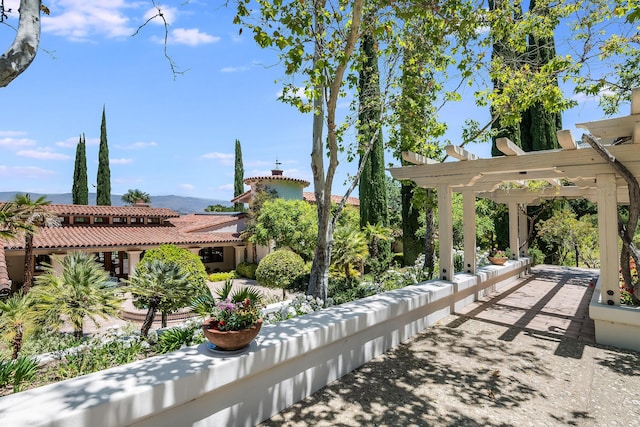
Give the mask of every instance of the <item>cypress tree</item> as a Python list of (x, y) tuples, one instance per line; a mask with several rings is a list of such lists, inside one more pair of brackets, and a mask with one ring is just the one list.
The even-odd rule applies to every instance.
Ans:
[[(387, 228), (389, 224), (388, 206), (385, 173), (383, 140), (380, 122), (380, 99), (379, 76), (376, 42), (372, 33), (365, 33), (362, 40), (362, 49), (364, 61), (359, 78), (359, 100), (360, 104), (359, 121), (359, 139), (364, 148), (372, 142), (372, 147), (366, 159), (359, 182), (360, 214), (361, 227), (371, 224), (380, 224)], [(381, 240), (378, 244), (378, 264), (374, 267), (380, 271), (388, 266), (391, 257), (390, 242)]]
[(72, 192), (72, 203), (78, 205), (89, 205), (88, 196), (88, 182), (87, 175), (86, 152), (85, 136), (82, 134), (79, 139), (76, 151), (74, 172)]
[[(557, 131), (562, 129), (562, 123), (561, 114), (549, 112), (538, 100), (527, 110), (522, 114), (521, 131), (521, 135), (522, 147), (524, 151), (538, 151), (559, 148), (557, 137)], [(554, 37), (537, 37), (533, 34), (529, 34), (528, 45), (529, 61), (532, 67), (539, 69), (552, 60), (556, 54)], [(530, 13), (544, 15), (546, 12), (547, 7), (537, 7), (535, 0), (531, 0), (529, 9)], [(556, 87), (558, 84), (557, 79), (555, 79)]]
[[(240, 141), (236, 139), (235, 144), (235, 164), (234, 187), (234, 198), (244, 193), (244, 182), (243, 184), (244, 173), (241, 146)], [(234, 205), (234, 210), (239, 212), (244, 210), (244, 204), (237, 202)]]
[(103, 107), (100, 140), (98, 165), (97, 178), (97, 190), (96, 205), (111, 206), (111, 201), (110, 169), (109, 164), (109, 153), (107, 141), (106, 120), (105, 107)]

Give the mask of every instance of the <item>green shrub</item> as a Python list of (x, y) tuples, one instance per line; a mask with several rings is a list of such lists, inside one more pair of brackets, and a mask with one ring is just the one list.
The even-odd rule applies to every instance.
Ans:
[(285, 296), (285, 289), (292, 285), (305, 270), (305, 263), (301, 256), (287, 249), (282, 249), (273, 252), (263, 258), (255, 272), (258, 283), (270, 288), (281, 288), (283, 291), (283, 300)]
[(532, 260), (532, 265), (535, 265), (544, 264), (545, 259), (545, 255), (544, 254), (540, 249), (533, 247), (528, 250), (528, 254), (529, 256)]
[(14, 393), (21, 391), (22, 383), (27, 382), (31, 382), (36, 376), (38, 369), (38, 364), (37, 359), (21, 357), (17, 359), (6, 361), (0, 361), (0, 388), (8, 384), (12, 384)]
[(232, 279), (236, 277), (236, 272), (234, 271), (230, 271), (232, 272), (221, 272), (213, 273), (208, 276), (208, 280), (212, 282), (226, 281), (227, 280)]
[(256, 263), (240, 262), (236, 268), (236, 274), (242, 277), (254, 280), (256, 277), (256, 270), (258, 266)]
[(143, 258), (136, 267), (136, 273), (142, 274), (147, 271), (148, 265), (153, 260), (159, 260), (165, 262), (169, 262), (177, 264), (180, 268), (181, 273), (188, 277), (189, 282), (197, 288), (201, 287), (203, 290), (206, 286), (207, 276), (206, 270), (198, 255), (190, 252), (189, 250), (169, 244), (165, 244), (157, 248), (145, 251)]
[(171, 328), (159, 334), (155, 349), (157, 353), (162, 354), (174, 351), (186, 346), (189, 346), (204, 342), (204, 337), (199, 323), (193, 322)]

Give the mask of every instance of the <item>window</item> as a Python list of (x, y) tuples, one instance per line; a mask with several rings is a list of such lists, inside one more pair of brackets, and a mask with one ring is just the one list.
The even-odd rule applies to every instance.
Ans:
[(133, 224), (143, 224), (144, 222), (144, 218), (140, 217), (131, 217), (130, 219), (130, 223)]
[(224, 261), (223, 251), (223, 247), (208, 247), (200, 250), (199, 254), (203, 263), (220, 263)]
[(94, 224), (108, 224), (108, 217), (94, 217)]
[(154, 217), (147, 219), (147, 224), (160, 224), (160, 218)]
[(74, 223), (77, 224), (87, 224), (90, 222), (89, 217), (78, 216), (74, 218)]
[(115, 224), (126, 224), (127, 222), (127, 221), (126, 217), (113, 217), (112, 219), (112, 223)]

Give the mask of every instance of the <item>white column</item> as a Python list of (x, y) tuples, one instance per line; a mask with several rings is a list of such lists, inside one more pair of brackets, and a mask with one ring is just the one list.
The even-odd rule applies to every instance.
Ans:
[(234, 267), (237, 267), (240, 263), (245, 261), (245, 254), (246, 246), (234, 246), (235, 252), (235, 260)]
[(463, 201), (464, 249), (464, 270), (466, 273), (475, 274), (476, 270), (476, 201), (475, 192), (469, 189), (462, 190)]
[(510, 202), (508, 205), (509, 213), (509, 239), (510, 259), (519, 259), (519, 236), (518, 227), (519, 223), (518, 212), (518, 203), (514, 202)]
[(56, 276), (62, 275), (63, 271), (63, 266), (62, 264), (66, 256), (66, 253), (59, 253), (57, 254), (52, 254), (50, 258), (51, 258), (51, 264), (54, 272)]
[(521, 257), (528, 257), (528, 240), (527, 242), (528, 234), (528, 219), (526, 213), (527, 207), (526, 203), (519, 206), (518, 214), (519, 230), (519, 242), (520, 246), (519, 255)]
[(452, 192), (450, 187), (444, 183), (437, 186), (438, 209), (439, 229), (439, 257), (440, 279), (445, 280), (452, 281), (454, 276), (453, 259), (453, 237), (452, 214)]
[(617, 188), (615, 180), (615, 174), (601, 174), (596, 176), (597, 188), (598, 223), (600, 254), (600, 266), (601, 294), (602, 302), (609, 305), (620, 305), (619, 271), (618, 232), (617, 201)]
[(129, 250), (128, 252), (127, 250), (128, 258), (128, 273), (129, 277), (135, 274), (135, 269), (136, 265), (140, 262), (140, 256), (142, 252), (143, 251), (137, 250)]

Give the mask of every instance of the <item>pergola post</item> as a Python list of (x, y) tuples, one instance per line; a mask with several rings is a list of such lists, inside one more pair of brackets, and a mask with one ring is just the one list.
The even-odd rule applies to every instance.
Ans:
[(452, 191), (450, 186), (446, 184), (439, 184), (437, 187), (438, 209), (439, 229), (439, 255), (440, 279), (445, 280), (452, 281), (454, 276), (453, 255), (453, 237), (452, 204)]
[(514, 202), (510, 202), (508, 205), (509, 215), (509, 237), (510, 259), (514, 259), (514, 260), (519, 258), (519, 214), (518, 203)]
[(619, 270), (618, 231), (617, 198), (617, 191), (615, 174), (600, 174), (596, 176), (597, 190), (598, 222), (600, 257), (601, 301), (609, 305), (620, 305)]
[(464, 248), (464, 269), (465, 273), (476, 274), (476, 211), (475, 207), (476, 201), (475, 192), (469, 188), (462, 191), (463, 200)]
[(520, 257), (528, 257), (528, 218), (526, 212), (527, 208), (527, 204), (521, 204), (518, 211), (519, 233), (519, 241), (520, 247), (518, 252)]
[(127, 251), (128, 259), (128, 273), (129, 277), (135, 274), (135, 269), (136, 265), (140, 262), (140, 259), (142, 252), (141, 250), (129, 250)]

